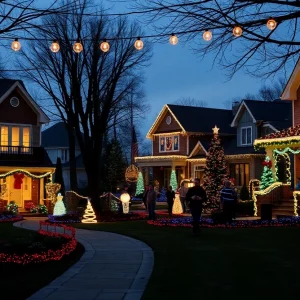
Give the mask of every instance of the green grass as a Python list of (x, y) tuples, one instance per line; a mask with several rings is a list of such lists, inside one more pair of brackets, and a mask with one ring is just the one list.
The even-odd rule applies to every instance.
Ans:
[(203, 229), (201, 237), (197, 238), (191, 236), (191, 228), (181, 228), (159, 227), (148, 225), (145, 221), (119, 222), (121, 223), (79, 224), (75, 226), (85, 229), (100, 230), (119, 233), (139, 239), (151, 246), (155, 254), (155, 265), (151, 278), (144, 294), (143, 300), (174, 299), (232, 299), (252, 299), (281, 299), (298, 297), (300, 277), (299, 273), (300, 263), (300, 242), (299, 238), (300, 228), (294, 227), (274, 228), (238, 229)]
[[(43, 287), (62, 274), (71, 266), (78, 261), (84, 252), (83, 246), (79, 244), (75, 251), (60, 261), (54, 261), (41, 264), (32, 264), (23, 266), (23, 265), (0, 263), (1, 276), (0, 285), (0, 289), (9, 299), (25, 299)], [(33, 239), (37, 234), (37, 232), (14, 227), (12, 223), (0, 223), (0, 241), (14, 243), (14, 241)]]

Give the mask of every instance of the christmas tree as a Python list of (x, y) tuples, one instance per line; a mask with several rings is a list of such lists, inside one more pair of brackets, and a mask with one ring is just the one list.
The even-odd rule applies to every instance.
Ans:
[(260, 186), (260, 190), (263, 190), (270, 186), (273, 182), (274, 183), (273, 175), (271, 167), (272, 167), (272, 164), (269, 157), (267, 155), (263, 164), (263, 172), (261, 178)]
[(82, 223), (97, 223), (97, 221), (95, 213), (89, 199), (88, 198), (87, 206), (83, 216)]
[(59, 216), (64, 215), (66, 214), (66, 210), (63, 200), (63, 196), (59, 193), (57, 197), (57, 200), (54, 207), (53, 216)]
[(175, 196), (174, 205), (173, 203), (172, 213), (175, 214), (182, 214), (183, 212), (182, 206), (179, 196), (179, 194), (176, 194)]
[(177, 189), (177, 182), (175, 170), (172, 170), (170, 180), (170, 186), (172, 186), (173, 191), (176, 191)]
[(138, 195), (143, 194), (144, 190), (144, 182), (142, 172), (139, 172), (137, 183), (136, 191), (135, 195), (137, 196)]
[(225, 162), (224, 149), (221, 144), (218, 133), (219, 128), (213, 128), (213, 137), (209, 148), (206, 157), (206, 164), (204, 172), (204, 185), (207, 195), (208, 200), (205, 206), (205, 210), (208, 212), (213, 208), (219, 207), (220, 197), (220, 192), (224, 185), (224, 181), (228, 178), (226, 165)]

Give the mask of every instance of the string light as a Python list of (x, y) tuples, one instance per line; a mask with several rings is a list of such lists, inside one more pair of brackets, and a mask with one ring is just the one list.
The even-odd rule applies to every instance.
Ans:
[(141, 41), (140, 37), (138, 37), (134, 44), (134, 47), (138, 50), (142, 50), (144, 45), (142, 39)]
[(77, 39), (73, 46), (73, 48), (74, 52), (78, 54), (83, 51), (83, 47), (79, 39)]
[(0, 178), (4, 178), (12, 175), (16, 173), (21, 173), (31, 178), (38, 179), (44, 178), (48, 176), (50, 176), (55, 172), (48, 172), (44, 174), (40, 175), (35, 175), (25, 170), (20, 169), (16, 169), (3, 174), (0, 174)]
[(100, 48), (104, 53), (105, 51), (105, 53), (109, 51), (110, 47), (109, 43), (105, 40), (107, 39), (104, 39), (102, 43), (100, 44)]
[(208, 30), (204, 32), (203, 35), (203, 39), (206, 41), (210, 41), (212, 38), (212, 32)]
[(18, 42), (18, 38), (17, 38), (12, 42), (11, 46), (12, 50), (17, 51), (19, 51), (21, 49), (21, 45), (19, 41)]
[(242, 35), (243, 31), (241, 27), (239, 26), (235, 26), (233, 29), (233, 35), (236, 37), (240, 37)]
[(60, 48), (60, 46), (57, 40), (54, 40), (51, 45), (50, 48), (50, 50), (54, 53), (55, 53), (59, 52)]
[(298, 216), (298, 201), (297, 196), (300, 195), (300, 191), (293, 191), (294, 205), (294, 215), (297, 216)]
[(273, 19), (269, 19), (266, 25), (269, 30), (274, 30), (276, 28), (277, 24), (277, 22)]
[(173, 32), (169, 40), (169, 41), (171, 45), (177, 45), (178, 43), (178, 38), (177, 37)]

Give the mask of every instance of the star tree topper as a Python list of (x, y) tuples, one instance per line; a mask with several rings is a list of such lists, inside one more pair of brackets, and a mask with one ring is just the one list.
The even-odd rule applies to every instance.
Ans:
[(215, 125), (215, 126), (216, 127), (212, 128), (213, 132), (214, 135), (218, 135), (219, 128)]

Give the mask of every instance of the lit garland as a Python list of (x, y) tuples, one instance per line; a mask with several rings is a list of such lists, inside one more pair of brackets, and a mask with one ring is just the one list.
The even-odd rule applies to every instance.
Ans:
[(298, 201), (297, 196), (300, 195), (300, 191), (293, 191), (294, 205), (294, 215), (297, 216), (298, 216)]
[[(68, 193), (72, 193), (76, 196), (83, 199), (89, 199), (89, 197), (79, 195), (79, 194), (74, 191), (70, 190), (72, 191), (67, 191), (66, 194)], [(104, 194), (103, 196), (105, 196)]]
[(254, 216), (257, 216), (258, 209), (257, 208), (257, 197), (255, 196), (266, 195), (272, 191), (276, 188), (277, 188), (283, 185), (282, 182), (275, 182), (269, 186), (265, 189), (260, 191), (254, 191), (253, 193), (254, 209)]
[(258, 186), (260, 186), (260, 180), (258, 179), (251, 179), (249, 180), (248, 191), (249, 191), (252, 196), (253, 194), (255, 185), (256, 186), (260, 187)]
[(186, 160), (187, 158), (187, 156), (179, 155), (164, 155), (160, 156), (150, 156), (136, 157), (135, 160), (137, 162), (147, 160), (151, 161), (164, 160)]
[(282, 155), (286, 153), (291, 152), (293, 154), (298, 154), (300, 153), (300, 149), (296, 150), (294, 150), (289, 147), (285, 148), (285, 149), (281, 151), (277, 149), (274, 149), (273, 152), (278, 153), (276, 154)]
[(52, 171), (41, 175), (35, 175), (25, 170), (20, 169), (16, 169), (3, 174), (0, 174), (0, 178), (5, 178), (12, 175), (16, 173), (21, 173), (31, 178), (36, 179), (40, 179), (50, 176), (51, 179), (51, 177), (53, 173)]
[(293, 154), (299, 154), (300, 152), (300, 150), (294, 150), (288, 147), (283, 150), (274, 149), (273, 152), (273, 157), (274, 157), (276, 162), (275, 167), (275, 172), (276, 180), (278, 180), (278, 166), (277, 164), (278, 160), (278, 156), (281, 155), (285, 158), (286, 164), (286, 175), (287, 183), (291, 184), (291, 163), (290, 158), (288, 154), (290, 152)]

